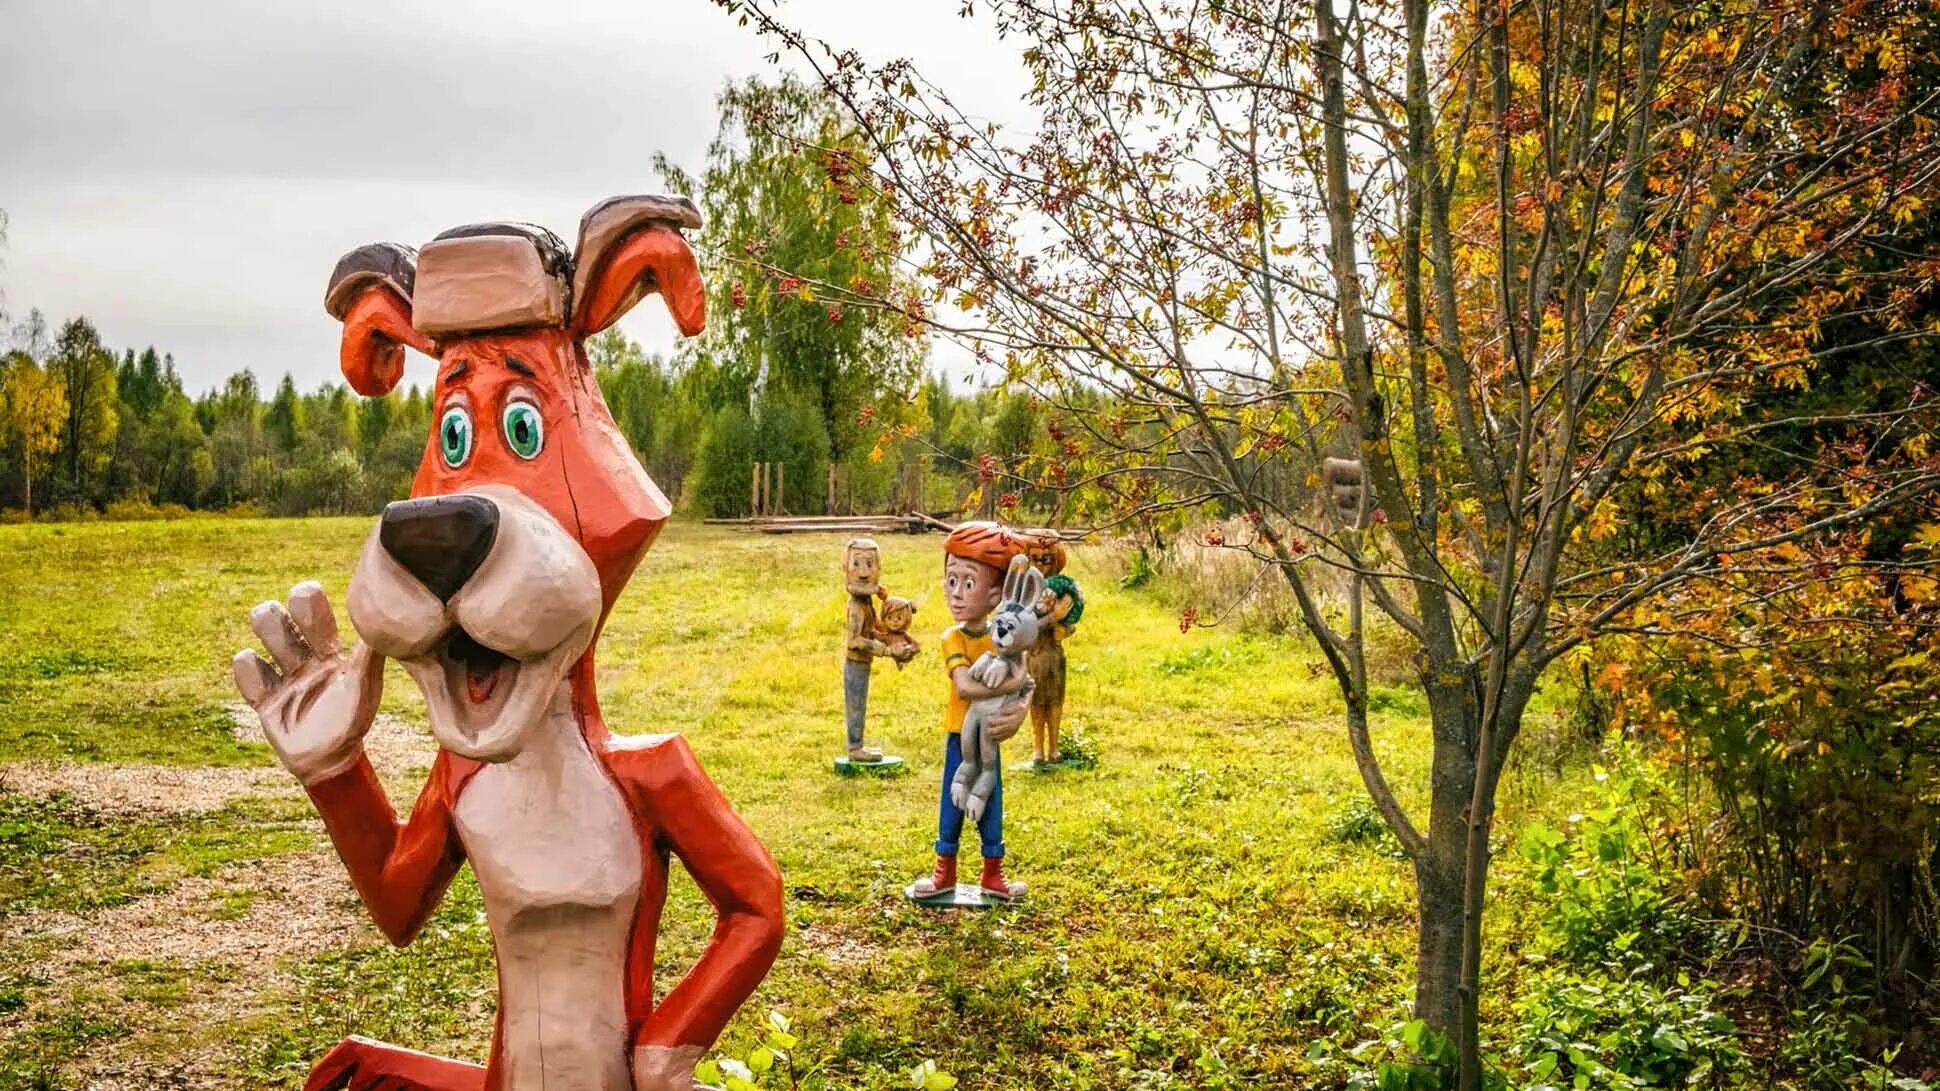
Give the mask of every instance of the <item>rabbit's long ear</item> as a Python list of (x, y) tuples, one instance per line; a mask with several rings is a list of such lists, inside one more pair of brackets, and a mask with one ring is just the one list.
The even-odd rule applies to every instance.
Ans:
[(1024, 574), (1031, 571), (1028, 558), (1020, 554), (1010, 560), (1006, 573), (1003, 588), (1003, 597), (1006, 602), (1021, 603), (1028, 601), (1022, 597), (1024, 585)]
[(1042, 596), (1045, 586), (1045, 579), (1042, 573), (1034, 567), (1026, 569), (1024, 577), (1024, 594), (1020, 602), (1035, 604)]

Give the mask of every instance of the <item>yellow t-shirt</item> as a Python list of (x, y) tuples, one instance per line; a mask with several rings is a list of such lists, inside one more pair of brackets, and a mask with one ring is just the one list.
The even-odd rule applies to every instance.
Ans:
[(939, 641), (948, 685), (948, 700), (944, 721), (944, 730), (950, 734), (959, 734), (970, 702), (958, 694), (953, 676), (957, 667), (970, 667), (985, 653), (993, 650), (994, 646), (987, 629), (972, 631), (959, 624), (946, 630)]

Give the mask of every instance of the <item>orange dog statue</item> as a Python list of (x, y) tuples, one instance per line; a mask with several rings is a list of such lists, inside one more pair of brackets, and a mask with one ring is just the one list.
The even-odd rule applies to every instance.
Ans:
[[(406, 346), (435, 360), (434, 429), (408, 499), (388, 506), (364, 546), (348, 587), (347, 612), (361, 642), (344, 651), (331, 607), (315, 582), (253, 610), (250, 622), (274, 664), (247, 650), (234, 659), (235, 678), (281, 762), (303, 782), (372, 918), (395, 944), (411, 941), (463, 863), (473, 864), (498, 957), (499, 1013), (489, 1061), (482, 1068), (352, 1037), (315, 1065), (307, 1089), (691, 1091), (694, 1065), (771, 967), (783, 936), (782, 886), (775, 863), (676, 735), (614, 736), (602, 720), (594, 684), (593, 647), (609, 610), (670, 511), (668, 502), (641, 467), (605, 408), (582, 344), (652, 291), (661, 294), (684, 335), (704, 325), (703, 285), (681, 227), (698, 227), (699, 214), (685, 198), (621, 197), (588, 211), (572, 253), (546, 229), (500, 222), (451, 229), (418, 251), (388, 243), (359, 248), (339, 261), (326, 293), (326, 310), (343, 323), (341, 369), (359, 394), (381, 397), (399, 382)], [(408, 820), (400, 821), (361, 748), (378, 706), (385, 658), (398, 660), (422, 692), (439, 753)], [(652, 970), (671, 854), (679, 857), (719, 915), (711, 942), (689, 973), (656, 1004)]]

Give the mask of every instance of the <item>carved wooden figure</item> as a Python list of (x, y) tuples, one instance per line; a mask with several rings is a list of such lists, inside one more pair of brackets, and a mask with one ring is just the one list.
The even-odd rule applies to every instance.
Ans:
[(916, 653), (915, 642), (906, 640), (892, 646), (877, 614), (875, 599), (885, 594), (880, 584), (880, 550), (874, 541), (867, 538), (850, 539), (845, 548), (843, 567), (846, 593), (844, 681), (845, 722), (848, 760), (853, 763), (878, 763), (886, 760), (881, 749), (864, 744), (868, 692), (874, 657), (892, 657), (900, 666)]
[(920, 651), (920, 645), (909, 632), (917, 609), (916, 604), (907, 598), (884, 595), (878, 617), (882, 641), (888, 648), (899, 670)]
[(1365, 529), (1368, 523), (1369, 514), (1363, 464), (1360, 460), (1330, 457), (1323, 460), (1322, 477), (1328, 488), (1328, 505), (1344, 528), (1353, 529)]
[[(499, 1010), (490, 1059), (481, 1067), (351, 1038), (315, 1065), (306, 1088), (465, 1089), (583, 1088), (604, 1091), (690, 1091), (694, 1064), (766, 974), (783, 938), (782, 893), (777, 866), (676, 735), (614, 736), (600, 717), (592, 651), (608, 611), (669, 513), (669, 504), (638, 463), (604, 406), (582, 343), (657, 290), (685, 335), (703, 328), (703, 286), (681, 227), (698, 227), (698, 213), (685, 198), (625, 197), (602, 202), (584, 216), (575, 252), (544, 228), (497, 222), (453, 229), (417, 251), (387, 243), (348, 253), (331, 276), (325, 308), (343, 322), (342, 370), (358, 393), (381, 397), (400, 380), (405, 346), (435, 359), (435, 426), (408, 500), (387, 506), (350, 576), (347, 610), (360, 641), (346, 651), (322, 588), (311, 582), (253, 610), (250, 621), (274, 663), (241, 651), (233, 673), (281, 761), (303, 782), (373, 919), (395, 944), (411, 941), (463, 863), (470, 861), (481, 887), (498, 960)], [(438, 754), (408, 819), (400, 821), (361, 748), (379, 701), (385, 658), (397, 659), (422, 692)], [(692, 969), (655, 1004), (654, 959), (671, 855), (679, 857), (718, 913), (712, 940)]]
[[(964, 755), (963, 725), (972, 702), (1006, 697), (983, 717), (982, 727), (993, 744), (1005, 741), (1017, 731), (1025, 716), (1025, 701), (1015, 698), (1030, 688), (1028, 672), (1019, 672), (993, 687), (975, 679), (972, 668), (984, 654), (995, 649), (987, 618), (1002, 602), (1005, 577), (1012, 560), (1023, 552), (1028, 542), (1016, 532), (991, 522), (968, 522), (957, 527), (945, 541), (944, 598), (956, 625), (945, 631), (939, 645), (949, 679), (944, 719), (946, 743), (933, 874), (910, 885), (908, 895), (921, 901), (952, 896), (957, 889), (957, 854), (966, 812), (952, 799), (952, 786)], [(977, 890), (994, 899), (1009, 900), (1024, 895), (1025, 884), (1008, 881), (1003, 870), (1003, 795), (1001, 769), (992, 763), (992, 784), (975, 821), (984, 864)]]
[(1032, 564), (1045, 578), (1044, 593), (1036, 608), (1039, 621), (1038, 636), (1027, 661), (1034, 684), (1029, 702), (1033, 730), (1033, 764), (1039, 767), (1061, 762), (1060, 735), (1066, 689), (1067, 667), (1064, 643), (1082, 617), (1084, 605), (1081, 591), (1073, 578), (1064, 572), (1068, 557), (1060, 536), (1054, 530), (1033, 530), (1030, 534), (1029, 556)]

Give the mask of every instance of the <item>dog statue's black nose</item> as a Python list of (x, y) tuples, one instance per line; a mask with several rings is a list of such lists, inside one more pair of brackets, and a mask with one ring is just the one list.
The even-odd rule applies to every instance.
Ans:
[(457, 592), (487, 556), (495, 539), (500, 514), (492, 502), (481, 497), (461, 494), (393, 502), (384, 507), (379, 530), (379, 542), (395, 561), (444, 602)]

